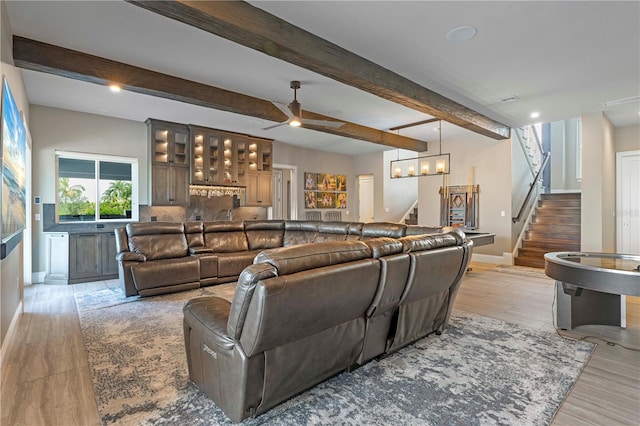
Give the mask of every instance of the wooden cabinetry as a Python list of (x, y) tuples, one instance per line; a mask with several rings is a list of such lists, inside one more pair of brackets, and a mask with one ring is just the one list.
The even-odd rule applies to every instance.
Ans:
[(245, 186), (248, 167), (247, 137), (227, 132), (195, 126), (190, 126), (192, 148), (191, 183), (203, 185), (218, 185)]
[(246, 206), (260, 206), (264, 207), (272, 205), (272, 141), (254, 138), (248, 139), (248, 177), (246, 187)]
[(246, 188), (246, 206), (254, 206), (267, 207), (272, 205), (272, 172), (248, 172), (248, 180)]
[(115, 278), (118, 276), (118, 266), (115, 258), (116, 252), (115, 235), (112, 233), (82, 233), (80, 234), (70, 234), (69, 239), (69, 284)]
[(272, 141), (253, 138), (249, 138), (249, 171), (272, 172)]
[(149, 147), (151, 155), (150, 186), (150, 197), (152, 205), (172, 205), (187, 206), (189, 202), (189, 173), (190, 157), (189, 128), (185, 125), (157, 120), (149, 119), (146, 122), (148, 127)]

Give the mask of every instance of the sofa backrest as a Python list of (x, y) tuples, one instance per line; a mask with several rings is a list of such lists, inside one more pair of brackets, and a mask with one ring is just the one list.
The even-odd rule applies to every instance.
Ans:
[(404, 252), (409, 254), (411, 261), (411, 268), (405, 292), (402, 298), (402, 303), (407, 304), (413, 301), (424, 298), (447, 289), (459, 279), (464, 271), (461, 271), (461, 266), (467, 267), (464, 261), (467, 249), (464, 245), (464, 234), (456, 229), (449, 229), (447, 233), (441, 234), (432, 234), (408, 236), (399, 239), (404, 248)]
[(188, 245), (189, 249), (190, 248), (204, 247), (204, 229), (202, 221), (194, 221), (192, 222), (185, 222), (185, 232)]
[(255, 221), (245, 221), (244, 223), (246, 236), (248, 242), (249, 250), (260, 250), (279, 247), (283, 247), (285, 224), (283, 220), (257, 220)]
[[(352, 336), (354, 342), (361, 342), (364, 331), (364, 316), (372, 301), (378, 285), (381, 264), (371, 257), (369, 246), (361, 242), (342, 241), (321, 243), (263, 251), (256, 258), (256, 262), (244, 270), (262, 278), (253, 284), (251, 299), (243, 321), (229, 319), (228, 332), (230, 336), (239, 335), (242, 346), (248, 356), (275, 348), (354, 320), (359, 323), (358, 337)], [(243, 304), (245, 297), (236, 291), (231, 309), (232, 314), (242, 311), (232, 306)], [(264, 277), (270, 273), (278, 275), (268, 278)], [(242, 331), (236, 328), (242, 322)]]
[(324, 222), (318, 221), (307, 221), (287, 220), (285, 223), (285, 228), (283, 244), (285, 247), (304, 244), (308, 244), (313, 242), (320, 226)]
[(222, 253), (248, 251), (249, 247), (244, 228), (244, 223), (241, 221), (217, 221), (213, 222), (203, 222), (204, 241), (205, 245), (215, 253)]
[(443, 226), (434, 226), (412, 225), (407, 225), (405, 233), (406, 236), (416, 235), (431, 234), (438, 233), (442, 232)]
[(374, 222), (370, 223), (363, 223), (362, 229), (361, 240), (366, 240), (372, 238), (383, 237), (400, 238), (405, 236), (406, 225), (398, 223), (384, 222)]
[(364, 223), (360, 222), (350, 222), (348, 231), (347, 240), (360, 240), (362, 235), (362, 231)]
[(126, 230), (128, 237), (128, 242), (129, 250), (144, 255), (147, 260), (155, 260), (180, 257), (185, 257), (188, 253), (188, 246), (185, 234), (183, 223), (161, 222), (147, 222), (145, 223), (131, 223), (126, 225)]
[(343, 222), (322, 222), (318, 227), (318, 231), (313, 241), (314, 242), (339, 241), (343, 241), (347, 239), (348, 232), (349, 228), (349, 223)]
[(408, 254), (404, 253), (404, 246), (399, 240), (387, 237), (371, 238), (365, 242), (372, 252), (372, 257), (380, 260), (381, 264), (381, 271), (379, 287), (375, 299), (366, 315), (369, 317), (373, 316), (376, 312), (381, 313), (394, 308), (399, 302), (405, 288), (410, 264), (410, 260)]

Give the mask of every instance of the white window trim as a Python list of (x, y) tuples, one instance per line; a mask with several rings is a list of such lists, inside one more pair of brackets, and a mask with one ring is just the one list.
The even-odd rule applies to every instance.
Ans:
[(107, 219), (100, 219), (98, 209), (96, 209), (96, 216), (93, 221), (66, 221), (61, 223), (86, 223), (109, 222), (135, 222), (139, 221), (139, 185), (138, 162), (138, 158), (134, 157), (116, 156), (111, 155), (87, 153), (57, 150), (54, 151), (55, 157), (56, 187), (55, 188), (55, 219), (56, 223), (60, 223), (58, 213), (58, 179), (59, 181), (58, 161), (59, 157), (83, 160), (104, 161), (126, 163), (131, 164), (132, 186), (132, 207), (131, 218)]

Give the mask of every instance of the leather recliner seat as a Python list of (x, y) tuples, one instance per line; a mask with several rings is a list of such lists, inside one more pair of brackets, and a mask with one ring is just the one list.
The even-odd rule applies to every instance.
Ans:
[[(449, 229), (446, 233), (395, 238), (373, 236), (365, 241), (334, 241), (265, 250), (256, 255), (254, 263), (242, 270), (232, 303), (218, 297), (202, 297), (191, 300), (184, 306), (184, 333), (190, 377), (234, 422), (263, 413), (281, 402), (345, 369), (365, 363), (378, 356), (390, 353), (430, 333), (443, 331), (446, 327), (461, 278), (468, 265), (473, 244), (459, 230)], [(304, 227), (297, 227), (296, 232), (310, 232)]]

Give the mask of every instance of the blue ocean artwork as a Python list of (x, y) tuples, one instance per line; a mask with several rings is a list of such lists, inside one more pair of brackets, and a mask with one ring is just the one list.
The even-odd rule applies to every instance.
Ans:
[(4, 78), (2, 96), (2, 199), (1, 210), (2, 240), (3, 240), (24, 229), (26, 222), (26, 158), (27, 132), (18, 108), (10, 89), (6, 78)]

